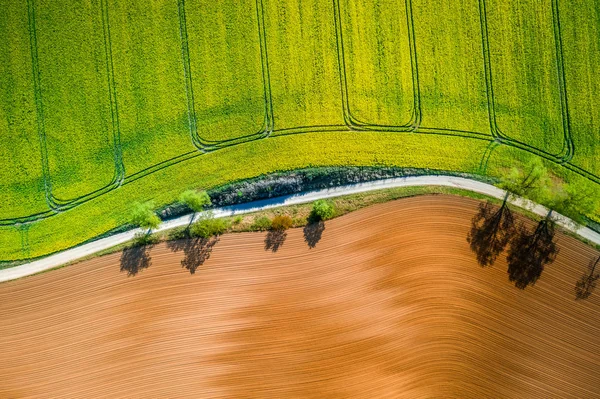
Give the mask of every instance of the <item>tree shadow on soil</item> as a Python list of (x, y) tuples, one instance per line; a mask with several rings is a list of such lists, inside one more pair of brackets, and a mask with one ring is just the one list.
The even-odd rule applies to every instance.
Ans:
[(466, 240), (470, 243), (471, 250), (475, 253), (478, 262), (481, 267), (492, 266), (499, 254), (503, 252), (509, 242), (514, 236), (516, 232), (513, 216), (505, 201), (499, 209), (490, 203), (480, 204), (478, 213), (473, 217), (472, 222), (471, 229)]
[(595, 273), (595, 269), (600, 259), (600, 257), (594, 261), (593, 259), (590, 263), (586, 271), (576, 283), (575, 288), (575, 299), (580, 300), (587, 299), (592, 293), (596, 286), (597, 281), (600, 277), (600, 273)]
[(265, 250), (270, 250), (273, 252), (277, 252), (278, 250), (283, 244), (287, 236), (286, 230), (276, 229), (268, 231), (264, 241), (265, 245)]
[(123, 251), (120, 260), (120, 272), (127, 272), (127, 276), (135, 276), (142, 270), (148, 268), (151, 264), (151, 258), (148, 251), (154, 246), (152, 245), (136, 245), (125, 248)]
[(184, 253), (184, 257), (181, 261), (182, 267), (187, 269), (191, 275), (195, 273), (197, 268), (205, 263), (210, 257), (214, 246), (219, 241), (219, 237), (212, 237), (208, 239), (204, 238), (195, 238), (171, 241), (167, 242), (167, 247), (174, 252), (183, 251)]
[(554, 223), (547, 218), (539, 222), (536, 228), (533, 232), (528, 231), (524, 226), (520, 226), (516, 237), (512, 240), (509, 252), (507, 257), (509, 281), (514, 282), (516, 287), (520, 289), (524, 289), (529, 285), (534, 285), (541, 275), (545, 265), (554, 261), (559, 251), (554, 241)]
[(306, 242), (310, 248), (314, 248), (321, 239), (325, 226), (323, 221), (317, 221), (311, 222), (309, 219), (309, 224), (306, 225), (303, 230), (305, 243)]

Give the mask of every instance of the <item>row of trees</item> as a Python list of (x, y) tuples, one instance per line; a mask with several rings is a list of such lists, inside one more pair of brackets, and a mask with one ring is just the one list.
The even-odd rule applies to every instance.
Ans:
[[(189, 190), (182, 193), (179, 198), (180, 203), (186, 205), (192, 212), (189, 223), (183, 231), (175, 231), (168, 246), (175, 251), (183, 250), (185, 254), (184, 258), (181, 262), (182, 266), (194, 273), (197, 267), (209, 258), (213, 247), (219, 240), (219, 236), (229, 230), (231, 223), (228, 219), (214, 217), (213, 213), (205, 210), (212, 203), (209, 195), (204, 191)], [(134, 204), (131, 216), (131, 222), (145, 231), (137, 235), (132, 246), (124, 251), (121, 261), (121, 270), (125, 271), (132, 275), (149, 266), (150, 262), (148, 251), (156, 241), (152, 236), (151, 232), (159, 227), (161, 220), (156, 213), (152, 202)], [(265, 239), (265, 249), (276, 252), (283, 243), (287, 235), (286, 230), (293, 226), (294, 222), (289, 215), (278, 215), (271, 219), (265, 216), (257, 218), (251, 227), (252, 230), (267, 231), (267, 235)], [(308, 223), (304, 230), (305, 240), (312, 249), (320, 239), (324, 228), (323, 221), (332, 218), (335, 214), (335, 209), (332, 202), (324, 200), (319, 200), (314, 202)], [(196, 220), (196, 215), (202, 212), (201, 216)], [(181, 238), (189, 238), (189, 240), (176, 240)]]
[[(577, 223), (584, 223), (586, 214), (593, 214), (598, 208), (598, 199), (593, 193), (593, 188), (590, 183), (581, 183), (577, 185), (566, 184), (552, 178), (540, 160), (536, 159), (527, 164), (524, 169), (514, 168), (502, 178), (500, 186), (507, 192), (499, 208), (490, 203), (482, 204), (479, 211), (472, 220), (472, 226), (467, 239), (481, 266), (485, 267), (493, 265), (499, 255), (508, 247), (507, 258), (509, 280), (517, 287), (523, 289), (537, 281), (546, 265), (554, 261), (559, 250), (554, 241), (555, 223), (553, 216), (555, 211), (568, 216)], [(517, 225), (508, 201), (518, 196), (528, 198), (535, 202), (543, 204), (550, 210), (533, 230), (527, 229), (523, 223)]]

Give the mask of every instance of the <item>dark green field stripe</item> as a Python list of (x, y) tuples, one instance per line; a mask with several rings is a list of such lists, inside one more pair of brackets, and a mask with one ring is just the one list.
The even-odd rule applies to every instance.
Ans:
[(123, 160), (121, 143), (120, 138), (120, 133), (119, 116), (114, 75), (114, 67), (112, 53), (112, 44), (110, 32), (110, 28), (109, 13), (107, 4), (107, 0), (101, 0), (102, 16), (103, 34), (107, 72), (109, 93), (109, 99), (111, 111), (112, 132), (114, 152), (116, 183), (120, 185), (125, 176), (125, 169)]
[(484, 153), (480, 162), (479, 170), (481, 174), (485, 175), (487, 171), (488, 164), (494, 150), (496, 148), (501, 145), (496, 140), (492, 140), (488, 145)]
[(270, 135), (275, 127), (274, 123), (273, 102), (272, 98), (271, 83), (267, 42), (266, 35), (265, 16), (264, 5), (263, 0), (256, 0), (257, 10), (257, 15), (259, 34), (261, 53), (261, 66), (263, 75), (263, 79), (266, 113), (265, 132), (267, 136)]
[(33, 0), (27, 0), (28, 14), (28, 21), (30, 36), (30, 48), (32, 63), (32, 70), (37, 119), (37, 127), (40, 144), (41, 154), (40, 153), (43, 173), (46, 202), (51, 210), (56, 210), (56, 207), (52, 200), (52, 189), (49, 170), (47, 145), (46, 144), (46, 137), (44, 115), (42, 103), (42, 93), (40, 81), (37, 46), (37, 40), (35, 24), (35, 10)]
[(568, 162), (573, 158), (575, 149), (574, 143), (572, 138), (570, 116), (568, 100), (564, 62), (564, 55), (559, 10), (558, 0), (552, 0), (552, 2), (554, 34), (557, 58), (558, 79), (559, 79), (561, 105), (563, 124), (564, 143), (563, 148), (564, 155), (563, 162)]
[(192, 142), (198, 149), (202, 150), (203, 146), (198, 136), (194, 96), (191, 73), (191, 69), (189, 57), (189, 45), (187, 29), (187, 25), (185, 11), (185, 0), (178, 0), (178, 10), (180, 29), (180, 33), (182, 50), (183, 66), (186, 85), (186, 93), (190, 133)]

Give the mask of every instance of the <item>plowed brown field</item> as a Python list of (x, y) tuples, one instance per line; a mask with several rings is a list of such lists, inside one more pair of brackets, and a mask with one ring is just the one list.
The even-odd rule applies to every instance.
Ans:
[(503, 256), (492, 268), (479, 268), (465, 238), (479, 202), (451, 196), (430, 196), (400, 200), (364, 209), (328, 222), (317, 247), (308, 249), (302, 229), (292, 230), (278, 252), (266, 251), (262, 232), (225, 235), (214, 248), (212, 256), (192, 274), (180, 265), (185, 251), (174, 252), (162, 243), (150, 251), (151, 265), (132, 277), (120, 271), (120, 254), (113, 254), (43, 274), (0, 285), (0, 397), (91, 397), (316, 398), (588, 398), (600, 397), (600, 291), (584, 301), (574, 300), (574, 284), (598, 252), (563, 234), (558, 237), (560, 252), (555, 262), (548, 266), (535, 286), (519, 291), (508, 280)]

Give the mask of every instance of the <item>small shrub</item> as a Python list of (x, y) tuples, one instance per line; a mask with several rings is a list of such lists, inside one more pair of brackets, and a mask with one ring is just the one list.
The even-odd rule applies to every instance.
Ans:
[(269, 230), (271, 227), (271, 221), (268, 217), (264, 216), (262, 216), (257, 218), (254, 222), (251, 227), (253, 230), (264, 231)]
[(332, 218), (335, 213), (335, 209), (333, 204), (331, 201), (323, 200), (318, 200), (313, 203), (313, 208), (311, 212), (311, 218), (315, 220), (327, 220)]
[(191, 230), (191, 235), (196, 237), (207, 238), (220, 235), (224, 233), (228, 230), (229, 226), (229, 222), (225, 219), (221, 218), (215, 218), (211, 216), (207, 216), (200, 219), (192, 225)]
[(274, 217), (271, 223), (271, 228), (274, 230), (286, 230), (290, 228), (293, 224), (293, 221), (291, 217), (287, 215), (279, 215), (275, 217)]
[(236, 216), (233, 220), (233, 224), (237, 224), (236, 225), (241, 223), (243, 219), (244, 218), (240, 215)]

